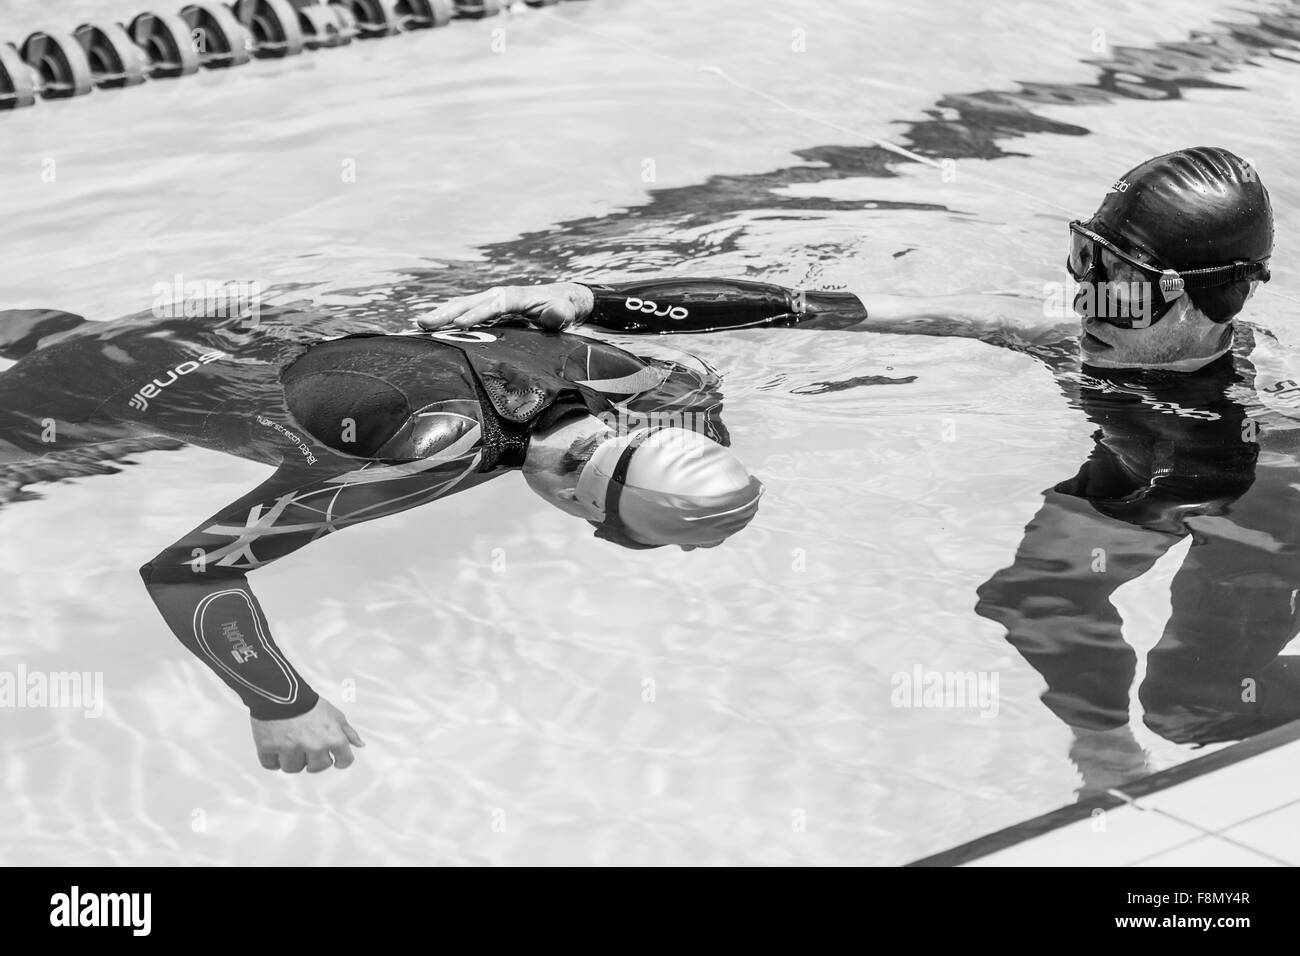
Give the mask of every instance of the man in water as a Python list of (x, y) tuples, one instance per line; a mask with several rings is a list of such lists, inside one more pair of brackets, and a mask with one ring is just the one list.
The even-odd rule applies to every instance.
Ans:
[(980, 588), (977, 612), (1006, 626), (1009, 640), (1048, 682), (1044, 703), (1076, 732), (1072, 755), (1084, 773), (1084, 792), (1104, 788), (1144, 770), (1144, 757), (1128, 729), (1129, 695), (1137, 664), (1110, 599), (1116, 588), (1146, 572), (1169, 548), (1190, 534), (1193, 544), (1172, 584), (1173, 612), (1148, 662), (1140, 693), (1147, 726), (1176, 743), (1203, 743), (1239, 738), (1300, 717), (1300, 673), (1294, 657), (1278, 655), (1300, 627), (1300, 496), (1295, 476), (1300, 454), (1300, 376), (1268, 371), (1262, 360), (1278, 351), (1269, 334), (1233, 323), (1258, 283), (1267, 281), (1274, 232), (1269, 196), (1252, 167), (1223, 148), (1200, 147), (1156, 157), (1123, 174), (1089, 221), (1071, 223), (1067, 268), (1078, 284), (1073, 306), (1082, 323), (1046, 320), (1041, 304), (1006, 296), (911, 297), (798, 292), (756, 282), (704, 279), (644, 280), (613, 285), (568, 283), (500, 288), (450, 301), (419, 321), (427, 329), (468, 328), (507, 314), (523, 314), (547, 330), (587, 323), (626, 332), (698, 332), (768, 326), (969, 336), (1036, 356), (1054, 372), (1068, 400), (1097, 426), (1093, 452), (1078, 474), (1048, 489), (1013, 562)]
[(245, 575), (335, 530), (407, 510), (517, 469), (543, 500), (596, 526), (596, 535), (629, 548), (712, 547), (745, 526), (756, 512), (762, 486), (727, 448), (716, 372), (684, 361), (647, 360), (587, 336), (545, 334), (522, 325), (475, 332), (331, 335), (331, 319), (284, 310), (264, 310), (256, 320), (144, 316), (101, 325), (59, 312), (0, 314), (0, 356), (19, 361), (0, 375), (0, 501), (17, 499), (24, 484), (112, 470), (101, 463), (141, 449), (197, 445), (275, 466), (272, 476), (163, 550), (140, 570), (150, 594), (174, 634), (248, 705), (258, 757), (264, 768), (296, 772), (348, 767), (361, 740), (342, 713), (310, 688), (276, 645)]

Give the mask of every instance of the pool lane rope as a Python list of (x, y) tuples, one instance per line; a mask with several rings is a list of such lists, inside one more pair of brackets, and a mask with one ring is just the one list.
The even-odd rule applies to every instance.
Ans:
[[(32, 106), (40, 99), (58, 99), (85, 95), (93, 90), (138, 86), (147, 80), (192, 75), (200, 70), (238, 67), (255, 58), (278, 58), (416, 30), (444, 27), (459, 17), (477, 19), (496, 15), (513, 5), (509, 0), (237, 0), (229, 4), (214, 2), (188, 4), (176, 14), (141, 13), (127, 24), (98, 22), (83, 24), (71, 33), (36, 31), (19, 45), (0, 41), (0, 111)], [(528, 7), (554, 6), (563, 0), (518, 0)]]

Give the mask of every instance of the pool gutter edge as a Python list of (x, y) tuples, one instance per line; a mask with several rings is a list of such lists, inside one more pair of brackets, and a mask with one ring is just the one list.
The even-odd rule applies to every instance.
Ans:
[(1095, 810), (1110, 810), (1126, 805), (1139, 798), (1224, 768), (1284, 745), (1300, 740), (1300, 719), (1209, 754), (1145, 776), (1100, 795), (1018, 823), (941, 852), (904, 864), (908, 867), (936, 867), (959, 866), (1090, 817)]

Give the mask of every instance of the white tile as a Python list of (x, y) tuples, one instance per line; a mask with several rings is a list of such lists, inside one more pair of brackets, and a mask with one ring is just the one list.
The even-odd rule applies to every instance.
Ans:
[(1216, 837), (1204, 837), (1134, 864), (1141, 867), (1264, 867), (1281, 865), (1275, 861)]
[(1300, 867), (1300, 802), (1245, 822), (1235, 825), (1224, 832), (1224, 836)]
[(1160, 809), (1205, 830), (1218, 832), (1246, 819), (1281, 807), (1300, 799), (1300, 740), (1266, 752), (1158, 792), (1136, 798), (1143, 807)]
[(1127, 806), (1104, 812), (1104, 816), (1082, 820), (966, 864), (970, 866), (1123, 866), (1201, 837), (1201, 832), (1157, 813), (1140, 811)]

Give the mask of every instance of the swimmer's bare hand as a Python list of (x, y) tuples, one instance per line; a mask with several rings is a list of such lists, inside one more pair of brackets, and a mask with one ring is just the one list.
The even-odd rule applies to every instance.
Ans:
[(519, 314), (546, 331), (558, 331), (578, 325), (590, 315), (594, 307), (594, 298), (590, 289), (577, 283), (564, 282), (544, 285), (495, 287), (482, 292), (452, 299), (416, 321), (426, 331), (453, 328), (464, 329), (487, 323), (507, 315)]
[(266, 769), (297, 773), (305, 769), (310, 773), (322, 772), (332, 766), (343, 770), (355, 761), (350, 745), (365, 746), (356, 730), (348, 723), (344, 714), (322, 697), (313, 709), (299, 716), (280, 720), (264, 720), (249, 718), (260, 764)]

